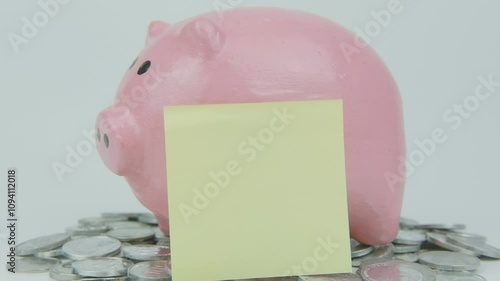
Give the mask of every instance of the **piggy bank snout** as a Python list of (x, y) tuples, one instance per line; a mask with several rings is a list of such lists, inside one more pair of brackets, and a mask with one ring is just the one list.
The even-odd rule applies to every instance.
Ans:
[(105, 164), (111, 171), (119, 175), (125, 175), (131, 172), (135, 166), (140, 165), (139, 161), (142, 156), (138, 153), (138, 149), (137, 132), (138, 128), (136, 124), (135, 119), (130, 113), (117, 114), (113, 108), (109, 108), (102, 111), (98, 116), (96, 123), (96, 143), (99, 153)]

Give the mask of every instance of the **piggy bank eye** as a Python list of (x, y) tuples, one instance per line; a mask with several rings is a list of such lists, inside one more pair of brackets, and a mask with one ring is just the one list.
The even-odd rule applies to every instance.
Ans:
[(139, 68), (137, 72), (138, 75), (141, 75), (147, 72), (151, 65), (151, 63), (148, 59), (148, 61), (145, 61)]
[(135, 64), (138, 58), (135, 58), (131, 65), (130, 65), (129, 69), (131, 69)]

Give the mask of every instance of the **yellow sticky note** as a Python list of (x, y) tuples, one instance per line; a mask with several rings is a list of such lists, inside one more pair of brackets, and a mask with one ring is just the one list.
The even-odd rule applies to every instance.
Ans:
[(173, 281), (206, 281), (345, 272), (351, 272), (350, 249), (347, 208), (344, 151), (342, 101), (338, 100), (315, 101), (176, 106), (165, 107), (164, 112), (172, 272)]

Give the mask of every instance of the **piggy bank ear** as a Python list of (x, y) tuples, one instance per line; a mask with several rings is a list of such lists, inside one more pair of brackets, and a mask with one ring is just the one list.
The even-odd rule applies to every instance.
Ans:
[(225, 42), (225, 37), (218, 26), (210, 20), (206, 19), (196, 19), (185, 24), (181, 31), (181, 35), (189, 41), (191, 45), (195, 48), (200, 55), (207, 57), (218, 54), (222, 48)]
[(169, 24), (164, 22), (158, 21), (154, 21), (149, 24), (147, 35), (146, 42), (147, 43), (151, 41), (151, 40), (155, 38), (165, 30), (168, 28)]

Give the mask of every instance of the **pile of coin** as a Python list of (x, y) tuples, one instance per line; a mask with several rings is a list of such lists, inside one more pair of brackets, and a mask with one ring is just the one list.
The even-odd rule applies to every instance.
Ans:
[[(50, 277), (55, 280), (99, 280), (103, 281), (128, 280), (171, 280), (170, 253), (170, 239), (159, 230), (155, 216), (148, 213), (104, 213), (101, 217), (85, 218), (79, 220), (77, 225), (68, 227), (64, 233), (40, 237), (20, 244), (16, 248), (16, 254), (20, 257), (17, 261), (17, 272), (31, 273), (36, 272), (49, 272)], [(353, 269), (352, 273), (253, 279), (267, 281), (379, 281), (394, 280), (417, 281), (485, 281), (485, 278), (475, 273), (480, 265), (480, 258), (500, 259), (500, 250), (486, 243), (485, 236), (464, 232), (465, 226), (460, 224), (447, 225), (441, 224), (422, 224), (410, 219), (402, 218), (398, 235), (393, 242), (385, 245), (368, 246), (351, 239), (351, 253)]]
[(83, 218), (79, 220), (78, 225), (67, 227), (66, 233), (54, 234), (33, 239), (17, 245), (15, 254), (20, 257), (16, 263), (16, 272), (23, 273), (31, 273), (48, 272), (51, 279), (64, 281), (68, 280), (104, 280), (108, 281), (123, 280), (171, 280), (170, 261), (170, 242), (169, 237), (165, 236), (158, 227), (156, 218), (150, 213), (105, 213), (100, 217)]
[[(351, 238), (351, 245), (353, 273), (349, 278), (339, 279), (332, 274), (323, 280), (356, 280), (373, 281), (386, 280), (429, 281), (485, 281), (485, 278), (475, 273), (480, 265), (480, 258), (495, 259), (500, 259), (500, 250), (486, 243), (486, 237), (480, 235), (464, 232), (466, 227), (462, 224), (420, 224), (413, 219), (402, 218), (400, 222), (400, 229), (395, 240), (390, 244), (378, 246), (370, 246), (361, 244)], [(308, 279), (307, 281), (321, 281)]]

